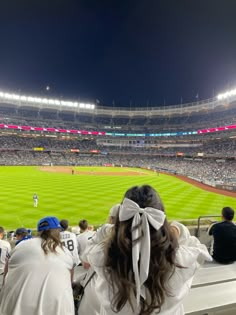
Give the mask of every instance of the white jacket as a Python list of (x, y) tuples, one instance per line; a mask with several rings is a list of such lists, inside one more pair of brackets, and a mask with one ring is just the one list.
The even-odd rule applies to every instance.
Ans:
[[(203, 264), (205, 260), (209, 261), (213, 260), (209, 254), (205, 245), (201, 244), (197, 238), (190, 235), (189, 230), (183, 225), (177, 222), (173, 222), (171, 225), (175, 226), (179, 231), (180, 234), (179, 239), (179, 247), (176, 254), (176, 263), (186, 268), (176, 268), (167, 285), (168, 288), (171, 293), (171, 296), (167, 296), (159, 314), (164, 315), (183, 315), (184, 313), (182, 302), (184, 298), (188, 293), (191, 286), (194, 274), (201, 264)], [(97, 273), (96, 281), (93, 283), (94, 287), (93, 293), (97, 295), (94, 299), (102, 301), (99, 309), (94, 310), (90, 315), (94, 314), (107, 315), (113, 315), (117, 314), (122, 315), (139, 315), (139, 308), (133, 312), (128, 302), (126, 304), (122, 310), (118, 313), (113, 312), (111, 307), (112, 291), (110, 288), (104, 275), (104, 244), (103, 239), (108, 236), (112, 226), (110, 225), (104, 225), (97, 233), (96, 237), (92, 239), (89, 245), (86, 249), (85, 256), (84, 258), (88, 261)], [(90, 294), (90, 302), (94, 298)]]

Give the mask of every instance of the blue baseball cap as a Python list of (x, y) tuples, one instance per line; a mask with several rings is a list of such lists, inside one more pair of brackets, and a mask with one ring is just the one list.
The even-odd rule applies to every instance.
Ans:
[(26, 228), (18, 228), (15, 233), (15, 235), (29, 234), (28, 233), (28, 232)]
[(62, 229), (62, 228), (59, 221), (56, 217), (44, 217), (46, 218), (42, 218), (38, 223), (37, 228), (38, 232), (53, 229)]

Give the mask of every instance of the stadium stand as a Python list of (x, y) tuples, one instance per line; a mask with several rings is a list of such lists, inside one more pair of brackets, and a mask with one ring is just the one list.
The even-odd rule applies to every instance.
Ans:
[(236, 281), (236, 263), (225, 265), (218, 264), (214, 262), (215, 263), (209, 263), (205, 265), (197, 271), (195, 276), (194, 277), (192, 285), (192, 288), (202, 287), (205, 286), (212, 285), (225, 282)]
[[(50, 132), (19, 130), (6, 127), (0, 130), (0, 165), (66, 165), (102, 165), (107, 164), (157, 168), (161, 171), (170, 172), (186, 176), (190, 176), (200, 181), (211, 181), (215, 186), (217, 181), (230, 184), (235, 181), (231, 169), (235, 169), (236, 138), (236, 131), (227, 129), (220, 132), (208, 132), (198, 135), (197, 130), (203, 128), (225, 126), (236, 123), (236, 108), (235, 97), (227, 98), (227, 107), (224, 100), (213, 99), (200, 102), (173, 106), (159, 107), (131, 108), (127, 109), (123, 108), (97, 106), (95, 110), (60, 105), (52, 100), (41, 99), (29, 97), (21, 96), (0, 92), (0, 123), (9, 125), (24, 126), (36, 126), (44, 128), (57, 128), (79, 130), (104, 130), (107, 134), (103, 136), (97, 136)], [(184, 130), (196, 130), (195, 134), (180, 133)], [(137, 135), (129, 133), (124, 136), (120, 136), (127, 131), (137, 132)], [(181, 134), (165, 135), (167, 131)], [(42, 151), (35, 151), (35, 148), (43, 148)], [(145, 133), (156, 132), (151, 136)], [(162, 133), (156, 135), (157, 131)]]
[(189, 295), (184, 299), (184, 305), (185, 315), (234, 315), (236, 312), (236, 298), (235, 300), (236, 292), (236, 281), (232, 280), (233, 281), (228, 281), (220, 283), (209, 285), (199, 287), (191, 288)]

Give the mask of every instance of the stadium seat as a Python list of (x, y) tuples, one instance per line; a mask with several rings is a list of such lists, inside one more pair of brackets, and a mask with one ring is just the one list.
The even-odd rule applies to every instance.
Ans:
[(212, 267), (204, 267), (199, 269), (196, 274), (193, 280), (192, 287), (193, 288), (210, 285), (215, 284), (232, 281), (236, 280), (236, 263), (228, 265), (212, 264)]
[(196, 287), (192, 287), (189, 294), (184, 301), (184, 305), (185, 315), (236, 315), (236, 281), (229, 281), (221, 283), (213, 284), (208, 284), (204, 286)]

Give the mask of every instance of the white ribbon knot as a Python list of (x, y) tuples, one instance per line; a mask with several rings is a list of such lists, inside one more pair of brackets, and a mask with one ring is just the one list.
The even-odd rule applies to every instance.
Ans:
[[(120, 207), (119, 216), (119, 221), (125, 221), (133, 218), (132, 225), (132, 241), (134, 241), (141, 237), (141, 239), (134, 244), (133, 243), (132, 252), (133, 270), (135, 279), (136, 287), (136, 295), (137, 305), (139, 305), (140, 299), (140, 294), (145, 300), (146, 298), (144, 284), (148, 277), (149, 272), (150, 254), (150, 236), (149, 223), (158, 231), (164, 223), (166, 217), (163, 211), (150, 207), (144, 208), (140, 208), (138, 204), (131, 200), (126, 197)], [(139, 268), (137, 267), (140, 259), (140, 263)]]

